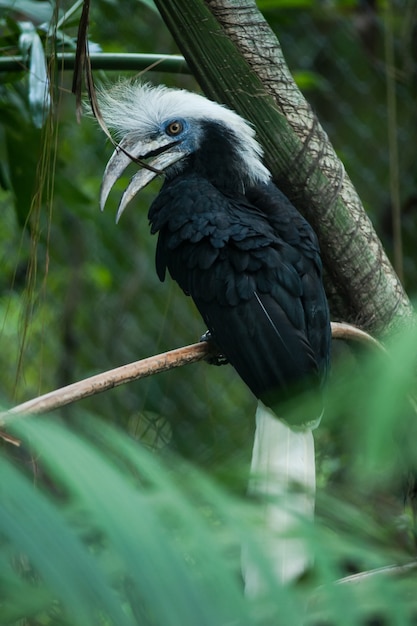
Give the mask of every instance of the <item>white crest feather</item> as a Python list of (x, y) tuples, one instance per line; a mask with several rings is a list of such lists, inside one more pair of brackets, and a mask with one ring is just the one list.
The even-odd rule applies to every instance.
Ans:
[(263, 150), (255, 138), (255, 130), (251, 125), (234, 111), (201, 95), (181, 89), (168, 88), (164, 86), (155, 86), (145, 83), (125, 81), (121, 81), (108, 89), (103, 89), (97, 94), (102, 115), (107, 125), (114, 131), (116, 136), (120, 139), (128, 134), (134, 137), (142, 138), (149, 136), (162, 126), (163, 122), (169, 119), (182, 118), (198, 121), (210, 120), (222, 123), (234, 132), (239, 143), (239, 154), (241, 158), (247, 165), (253, 182), (266, 182), (272, 177), (269, 171), (262, 163)]

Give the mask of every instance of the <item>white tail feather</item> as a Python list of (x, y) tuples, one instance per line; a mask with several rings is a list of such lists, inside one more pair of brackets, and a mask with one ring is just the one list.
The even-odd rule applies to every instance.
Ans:
[[(292, 536), (297, 530), (297, 526), (301, 517), (312, 519), (314, 512), (315, 472), (314, 440), (311, 428), (295, 431), (290, 428), (273, 414), (269, 409), (259, 402), (256, 417), (256, 428), (252, 460), (249, 493), (259, 498), (262, 506), (262, 514), (260, 537), (265, 543), (266, 550), (273, 563), (274, 572), (277, 580), (286, 583), (299, 577), (308, 567), (311, 560), (304, 542), (301, 538)], [(242, 566), (246, 594), (251, 595), (259, 594), (263, 587), (261, 571), (244, 548), (242, 556)]]

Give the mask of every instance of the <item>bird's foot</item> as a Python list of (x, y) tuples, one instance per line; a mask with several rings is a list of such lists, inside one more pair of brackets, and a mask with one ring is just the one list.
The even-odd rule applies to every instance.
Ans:
[(228, 359), (224, 355), (220, 353), (219, 349), (212, 337), (211, 333), (207, 330), (200, 338), (200, 342), (208, 342), (210, 345), (210, 353), (206, 356), (204, 360), (211, 365), (221, 366), (229, 363)]

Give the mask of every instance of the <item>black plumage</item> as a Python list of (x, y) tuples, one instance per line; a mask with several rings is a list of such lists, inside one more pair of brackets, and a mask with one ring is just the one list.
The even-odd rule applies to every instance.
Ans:
[(227, 178), (222, 186), (196, 171), (196, 158), (180, 174), (167, 179), (149, 212), (152, 232), (159, 233), (156, 256), (156, 267), (160, 279), (164, 281), (166, 269), (187, 295), (192, 297), (216, 344), (256, 396), (271, 405), (300, 386), (321, 384), (327, 370), (330, 346), (329, 315), (321, 277), (321, 263), (316, 236), (307, 222), (272, 182), (262, 183), (241, 194)]

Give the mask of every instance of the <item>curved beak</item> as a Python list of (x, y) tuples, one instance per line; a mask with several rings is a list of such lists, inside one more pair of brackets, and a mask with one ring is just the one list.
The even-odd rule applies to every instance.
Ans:
[[(141, 160), (152, 158), (132, 178), (121, 198), (117, 211), (116, 222), (118, 222), (128, 203), (133, 199), (135, 195), (168, 167), (186, 156), (186, 151), (180, 149), (177, 143), (166, 142), (166, 138), (159, 138), (153, 141), (141, 142), (131, 136), (127, 136), (120, 143), (109, 160), (104, 173), (100, 191), (100, 209), (103, 211), (111, 189), (132, 161)], [(175, 151), (169, 150), (175, 145)]]

